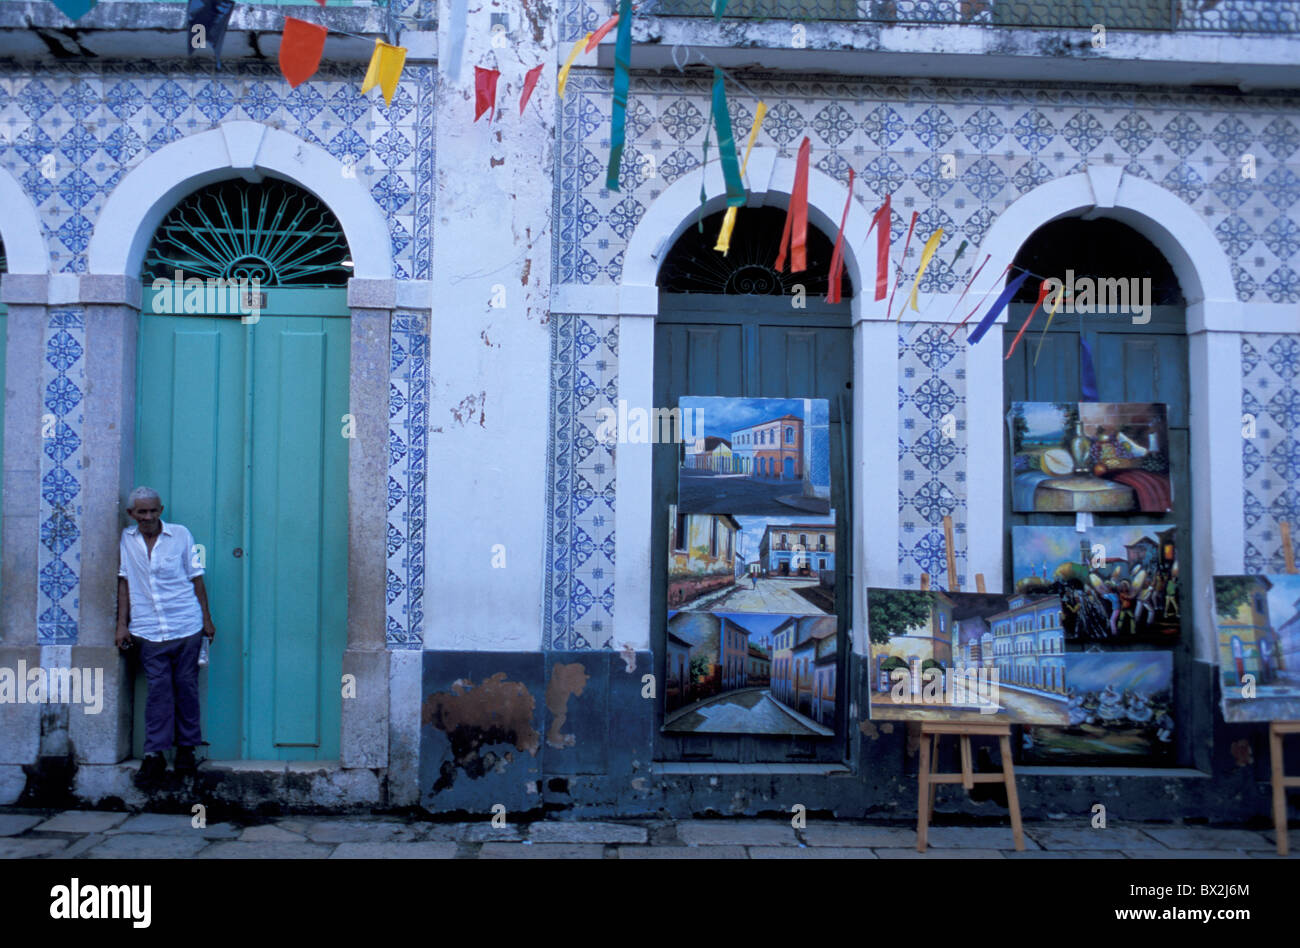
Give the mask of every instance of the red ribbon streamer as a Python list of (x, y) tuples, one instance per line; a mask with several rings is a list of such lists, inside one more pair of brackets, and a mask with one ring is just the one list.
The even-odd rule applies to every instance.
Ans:
[(1039, 295), (1036, 303), (1017, 334), (1014, 338), (1011, 346), (1003, 360), (1009, 360), (1026, 331), (1033, 317), (1048, 295), (1049, 291), (1047, 280), (1043, 280), (1040, 284)]
[(799, 147), (795, 176), (776, 265), (778, 272), (784, 268), (787, 251), (790, 255), (791, 273), (800, 272), (806, 269), (808, 169), (810, 154), (810, 139), (806, 136)]
[(892, 224), (891, 195), (887, 194), (884, 203), (874, 214), (866, 236), (870, 236), (871, 230), (880, 227), (877, 231), (877, 251), (875, 301), (884, 300), (887, 290), (890, 243)]
[[(950, 319), (957, 310), (965, 296), (991, 257), (990, 253), (980, 265), (965, 286), (961, 294), (949, 313), (947, 318)], [(950, 340), (958, 327), (955, 325), (949, 336)]]
[(828, 293), (825, 302), (832, 303), (841, 303), (841, 292), (842, 276), (844, 265), (843, 253), (844, 243), (844, 231), (848, 212), (852, 203), (852, 199), (854, 179), (854, 170), (850, 166), (849, 171), (848, 194), (842, 214), (841, 224), (834, 247), (830, 267)]
[(485, 112), (489, 113), (489, 122), (492, 122), (492, 113), (495, 101), (497, 82), (500, 75), (499, 71), (494, 69), (486, 69), (476, 66), (475, 71), (476, 106), (475, 123)]
[[(980, 300), (972, 310), (950, 333), (950, 339), (954, 335), (956, 331), (967, 323), (978, 310), (994, 287), (990, 287), (981, 298)], [(1009, 263), (993, 286), (996, 287), (1011, 269), (1012, 265)], [(975, 280), (973, 276), (972, 283)], [(980, 265), (982, 270), (983, 264)], [(987, 264), (987, 257), (985, 262)]]
[[(902, 257), (900, 264), (900, 277), (901, 275), (901, 263), (905, 261), (907, 251), (910, 245), (910, 240), (919, 216), (919, 212), (913, 211), (910, 223)], [(889, 302), (887, 308), (887, 319), (892, 312), (892, 303), (898, 287), (898, 282), (896, 281), (889, 297)]]
[(595, 31), (591, 33), (589, 40), (583, 50), (584, 54), (592, 51), (599, 44), (600, 40), (608, 34), (619, 22), (619, 15), (615, 14)]
[(278, 58), (280, 68), (291, 88), (295, 88), (315, 74), (319, 66), (327, 34), (326, 27), (291, 17), (285, 16)]
[(541, 64), (528, 71), (525, 76), (520, 103), (520, 114), (522, 115), (541, 74), (544, 64)]

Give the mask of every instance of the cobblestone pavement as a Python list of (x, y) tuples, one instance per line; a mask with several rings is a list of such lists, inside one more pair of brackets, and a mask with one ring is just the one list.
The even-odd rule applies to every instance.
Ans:
[[(1277, 858), (1273, 831), (1161, 824), (1110, 824), (1106, 829), (1092, 829), (1087, 822), (1026, 823), (1026, 850), (1015, 852), (1009, 827), (933, 826), (930, 831), (930, 852), (917, 853), (915, 827), (810, 819), (804, 828), (796, 829), (787, 821), (748, 819), (595, 822), (551, 821), (493, 827), (489, 819), (474, 823), (435, 823), (388, 816), (299, 816), (279, 818), (254, 825), (215, 823), (195, 829), (189, 816), (92, 811), (39, 812), (0, 808), (0, 858), (415, 858), (419, 859), (480, 858), (760, 859), (773, 858), (1129, 858)], [(1300, 831), (1290, 831), (1290, 858), (1300, 857)]]

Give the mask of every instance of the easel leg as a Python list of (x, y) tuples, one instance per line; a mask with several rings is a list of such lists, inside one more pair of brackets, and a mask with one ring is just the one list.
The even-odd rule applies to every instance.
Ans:
[(929, 815), (930, 782), (929, 777), (931, 765), (931, 742), (926, 740), (926, 736), (922, 735), (918, 773), (918, 814), (917, 847), (918, 851), (924, 853), (927, 845)]
[(1025, 849), (1022, 823), (1013, 765), (1011, 756), (1010, 737), (1005, 735), (999, 737), (1010, 818), (1012, 826), (1015, 848), (1018, 852)]
[(1269, 733), (1273, 805), (1273, 816), (1277, 841), (1277, 851), (1279, 856), (1286, 856), (1288, 852), (1288, 835), (1282, 734), (1277, 729), (1275, 723), (1270, 723)]
[[(931, 743), (930, 747), (931, 755), (930, 773), (932, 774), (937, 771), (938, 765), (937, 759), (938, 755), (938, 735), (931, 735)], [(928, 809), (929, 817), (932, 819), (934, 808), (937, 788), (937, 784), (930, 782), (929, 791)]]

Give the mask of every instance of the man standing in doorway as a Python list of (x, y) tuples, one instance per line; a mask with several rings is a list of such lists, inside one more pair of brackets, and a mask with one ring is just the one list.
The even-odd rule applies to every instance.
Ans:
[(154, 783), (163, 776), (167, 765), (162, 753), (176, 743), (175, 771), (182, 775), (193, 775), (197, 768), (194, 751), (201, 739), (198, 666), (202, 636), (212, 640), (216, 630), (210, 616), (202, 568), (195, 563), (193, 535), (183, 526), (161, 520), (163, 506), (156, 490), (140, 486), (130, 493), (128, 512), (137, 525), (124, 529), (121, 536), (116, 643), (123, 650), (137, 643), (147, 682), (145, 757), (138, 777), (143, 784)]

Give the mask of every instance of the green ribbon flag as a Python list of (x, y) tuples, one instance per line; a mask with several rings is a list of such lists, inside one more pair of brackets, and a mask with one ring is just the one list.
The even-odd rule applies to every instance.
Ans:
[(606, 187), (613, 192), (619, 192), (619, 170), (626, 137), (626, 111), (630, 80), (631, 21), (632, 17), (631, 0), (620, 0), (618, 29), (615, 47), (615, 66), (611, 138), (611, 149), (607, 173)]
[(726, 99), (723, 74), (719, 68), (714, 67), (713, 101), (712, 107), (727, 195), (727, 204), (730, 208), (746, 204), (746, 194), (740, 172), (735, 142), (733, 136)]

